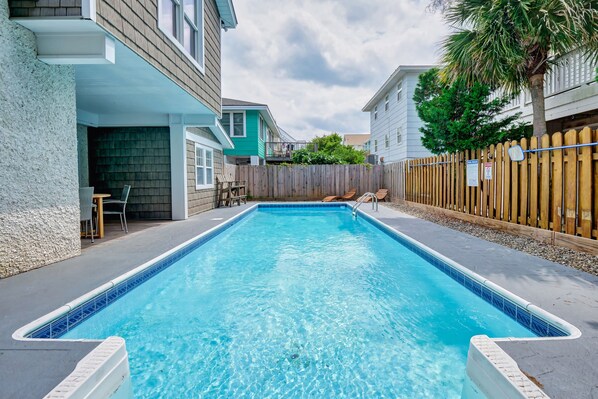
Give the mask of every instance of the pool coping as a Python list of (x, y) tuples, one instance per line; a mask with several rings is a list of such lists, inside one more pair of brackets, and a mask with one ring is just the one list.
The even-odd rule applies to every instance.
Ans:
[[(243, 219), (251, 213), (260, 208), (281, 208), (290, 207), (305, 208), (309, 207), (320, 208), (325, 207), (346, 208), (350, 206), (345, 203), (333, 203), (329, 204), (317, 203), (274, 203), (266, 202), (253, 205), (227, 220), (196, 236), (112, 280), (16, 330), (13, 334), (13, 339), (29, 341), (54, 341), (56, 338), (32, 338), (26, 337), (43, 325), (52, 321), (70, 312), (101, 294), (118, 287), (132, 278), (142, 273), (162, 261), (171, 257), (163, 266), (137, 284), (135, 287), (167, 267), (176, 261), (215, 236)], [(575, 339), (582, 335), (578, 328), (558, 317), (538, 307), (463, 266), (412, 238), (402, 233), (361, 210), (357, 210), (357, 215), (363, 217), (384, 232), (408, 245), (409, 249), (418, 248), (451, 268), (450, 274), (433, 264), (450, 277), (459, 282), (459, 277), (452, 274), (453, 269), (463, 275), (514, 303), (531, 314), (535, 314), (546, 321), (551, 323), (570, 335), (566, 336), (517, 338), (498, 338), (490, 341), (519, 340), (517, 341)], [(106, 340), (61, 340), (64, 341), (73, 341), (106, 342)], [(73, 373), (62, 382), (68, 385)], [(532, 384), (518, 368), (516, 369), (523, 378)], [(488, 300), (468, 287), (466, 287), (484, 300)], [(90, 356), (97, 351), (99, 347), (90, 352)], [(81, 385), (85, 385), (85, 379), (80, 379)], [(509, 357), (503, 350), (499, 348), (504, 355)], [(55, 388), (60, 390), (62, 383)], [(121, 295), (117, 295), (114, 300), (118, 299)], [(171, 256), (180, 252), (179, 256)], [(124, 289), (122, 296), (128, 291)], [(506, 373), (501, 373), (507, 378)], [(513, 318), (518, 321), (517, 317)], [(423, 255), (416, 251), (421, 256)]]

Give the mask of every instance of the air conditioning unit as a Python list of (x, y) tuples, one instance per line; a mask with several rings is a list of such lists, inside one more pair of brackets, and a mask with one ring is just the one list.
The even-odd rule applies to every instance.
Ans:
[(377, 165), (378, 163), (378, 155), (374, 154), (369, 154), (366, 159), (366, 162), (370, 164)]

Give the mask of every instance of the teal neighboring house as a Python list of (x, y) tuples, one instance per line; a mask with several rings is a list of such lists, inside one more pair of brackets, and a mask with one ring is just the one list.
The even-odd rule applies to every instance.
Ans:
[(277, 125), (267, 105), (232, 99), (222, 98), (222, 118), (220, 122), (224, 131), (228, 133), (234, 144), (234, 149), (225, 149), (226, 162), (230, 164), (243, 165), (247, 164), (256, 165), (265, 165), (267, 158), (267, 154), (272, 152), (266, 148), (283, 146), (283, 134)]

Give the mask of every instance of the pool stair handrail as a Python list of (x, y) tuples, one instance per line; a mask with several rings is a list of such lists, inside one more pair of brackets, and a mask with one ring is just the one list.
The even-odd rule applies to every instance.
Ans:
[(376, 195), (374, 193), (370, 192), (366, 192), (356, 200), (356, 202), (352, 207), (352, 215), (355, 216), (356, 214), (357, 209), (366, 201), (366, 199), (370, 198), (372, 203), (372, 210), (378, 211), (378, 199)]

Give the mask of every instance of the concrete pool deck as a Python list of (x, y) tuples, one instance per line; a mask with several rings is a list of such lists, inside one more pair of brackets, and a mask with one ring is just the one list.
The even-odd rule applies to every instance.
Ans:
[[(598, 282), (597, 277), (495, 244), (380, 206), (379, 212), (372, 212), (365, 204), (362, 209), (387, 224), (550, 312), (573, 324), (583, 332), (581, 338), (575, 340), (523, 342), (500, 342), (500, 346), (517, 361), (521, 369), (542, 383), (547, 394), (554, 398), (597, 398), (598, 392)], [(97, 344), (78, 342), (36, 342), (16, 341), (10, 336), (20, 327), (232, 217), (254, 204), (237, 207), (216, 209), (182, 221), (161, 224), (150, 229), (133, 233), (121, 239), (108, 242), (99, 241), (80, 256), (19, 275), (0, 280), (0, 398), (41, 398), (72, 372), (75, 366)]]

